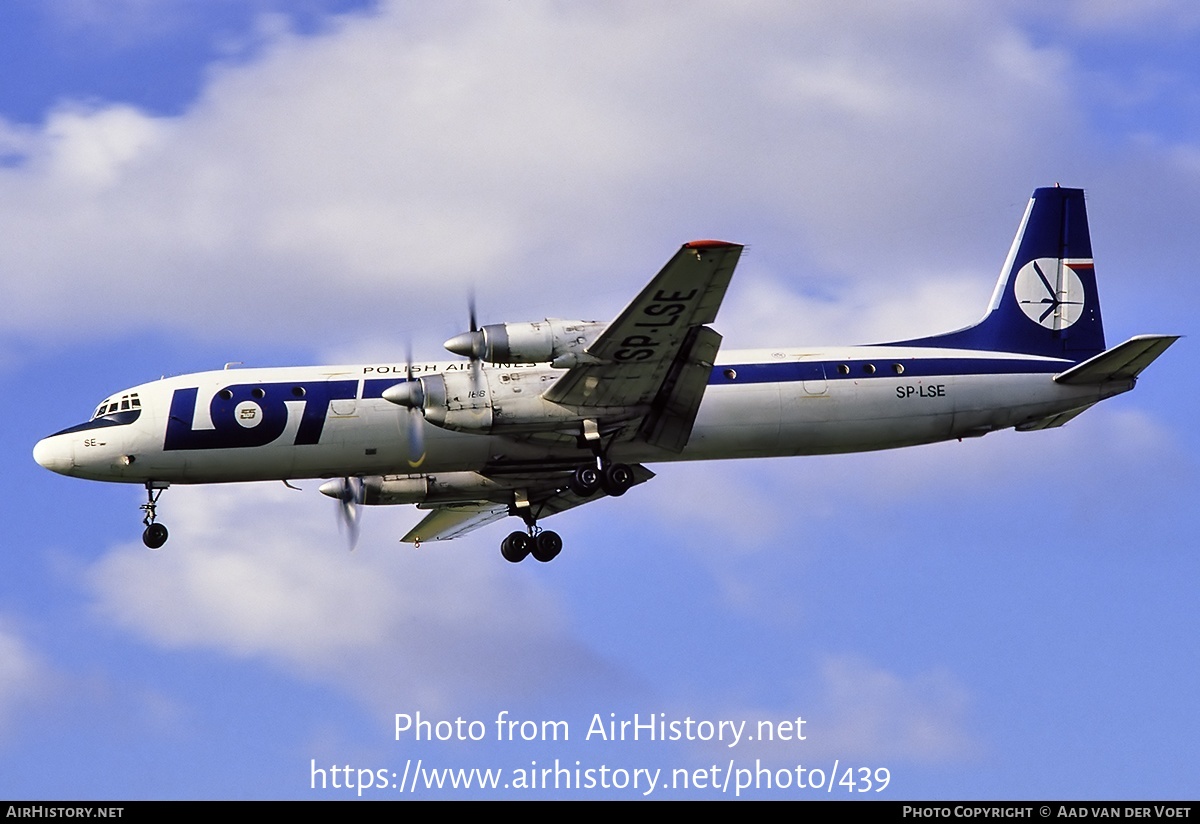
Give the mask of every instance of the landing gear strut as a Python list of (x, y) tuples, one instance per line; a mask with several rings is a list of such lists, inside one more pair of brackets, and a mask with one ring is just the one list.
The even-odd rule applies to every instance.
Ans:
[[(602, 443), (599, 429), (595, 421), (584, 421), (579, 446), (589, 448), (594, 456), (594, 463), (580, 465), (568, 476), (567, 485), (571, 492), (582, 498), (590, 498), (600, 490), (611, 496), (621, 496), (636, 483), (636, 476), (629, 464), (610, 462)], [(522, 517), (528, 531), (513, 531), (501, 543), (501, 554), (508, 562), (519, 563), (530, 555), (540, 562), (550, 562), (561, 552), (563, 545), (562, 539), (556, 532), (539, 529), (533, 509), (524, 491), (517, 490), (509, 514)]]
[(152, 550), (156, 550), (163, 546), (168, 538), (168, 531), (165, 525), (156, 522), (156, 510), (157, 502), (163, 490), (167, 488), (167, 484), (160, 484), (153, 482), (147, 482), (146, 486), (148, 501), (140, 505), (140, 509), (145, 513), (143, 520), (145, 527), (142, 538), (144, 544)]

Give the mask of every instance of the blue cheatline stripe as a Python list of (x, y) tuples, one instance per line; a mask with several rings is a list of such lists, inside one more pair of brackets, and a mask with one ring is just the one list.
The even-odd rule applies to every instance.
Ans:
[(399, 383), (405, 382), (408, 379), (403, 375), (398, 375), (386, 378), (381, 378), (365, 379), (363, 382), (362, 400), (374, 399), (381, 399), (383, 391)]
[[(820, 380), (835, 380), (896, 379), (1009, 374), (1056, 374), (1070, 367), (1071, 363), (1024, 359), (952, 358), (939, 358), (830, 360), (826, 361), (789, 361), (773, 363), (722, 364), (713, 368), (707, 385), (753, 383), (778, 383)], [(894, 367), (898, 364), (904, 368), (898, 373)], [(874, 366), (874, 372), (867, 371), (870, 366)], [(838, 368), (846, 366), (847, 372)]]

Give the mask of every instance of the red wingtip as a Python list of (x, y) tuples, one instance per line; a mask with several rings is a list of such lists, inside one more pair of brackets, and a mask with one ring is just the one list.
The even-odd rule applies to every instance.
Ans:
[(684, 244), (684, 248), (695, 249), (739, 246), (739, 244), (719, 240), (707, 239), (705, 240), (695, 240)]

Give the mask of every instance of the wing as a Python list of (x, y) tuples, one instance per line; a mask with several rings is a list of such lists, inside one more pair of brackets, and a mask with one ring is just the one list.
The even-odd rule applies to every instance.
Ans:
[(686, 444), (722, 337), (704, 325), (714, 320), (744, 246), (706, 239), (685, 244), (658, 274), (586, 350), (590, 361), (573, 367), (544, 393), (545, 399), (571, 408), (628, 409), (622, 435), (627, 438), (636, 437), (678, 452)]
[(469, 502), (438, 506), (402, 538), (402, 542), (417, 544), (432, 540), (449, 540), (466, 534), (508, 515), (508, 506), (489, 502)]
[[(418, 544), (422, 542), (457, 538), (511, 514), (519, 514), (515, 509), (527, 505), (538, 521), (555, 514), (606, 497), (602, 490), (587, 498), (574, 494), (567, 486), (568, 472), (534, 473), (524, 472), (519, 476), (497, 476), (504, 487), (520, 488), (523, 492), (515, 506), (509, 502), (513, 496), (512, 490), (496, 493), (495, 499), (441, 504), (420, 504), (417, 508), (433, 510), (402, 538), (402, 542)], [(642, 465), (633, 465), (635, 485), (650, 480), (655, 474)]]
[[(657, 275), (587, 349), (585, 362), (571, 368), (548, 388), (543, 397), (554, 403), (583, 410), (597, 409), (593, 430), (615, 438), (637, 439), (679, 452), (687, 443), (722, 337), (705, 325), (714, 321), (743, 248), (738, 244), (707, 240), (685, 244)], [(492, 495), (480, 500), (418, 505), (433, 510), (400, 540), (410, 543), (453, 539), (509, 515), (520, 515), (525, 506), (537, 521), (605, 496), (602, 491), (585, 498), (569, 490), (569, 467), (527, 465), (509, 470), (492, 467), (485, 474), (498, 487)], [(636, 485), (651, 479), (654, 474), (639, 463), (631, 467)], [(615, 420), (604, 419), (617, 410)]]

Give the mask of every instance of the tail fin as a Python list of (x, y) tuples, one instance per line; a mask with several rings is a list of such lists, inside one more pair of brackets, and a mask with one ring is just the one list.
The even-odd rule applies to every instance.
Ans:
[(1035, 189), (1005, 262), (986, 316), (974, 326), (942, 335), (904, 342), (903, 344), (1012, 352), (1065, 358), (1079, 362), (1106, 350), (1083, 190), (1056, 187)]

